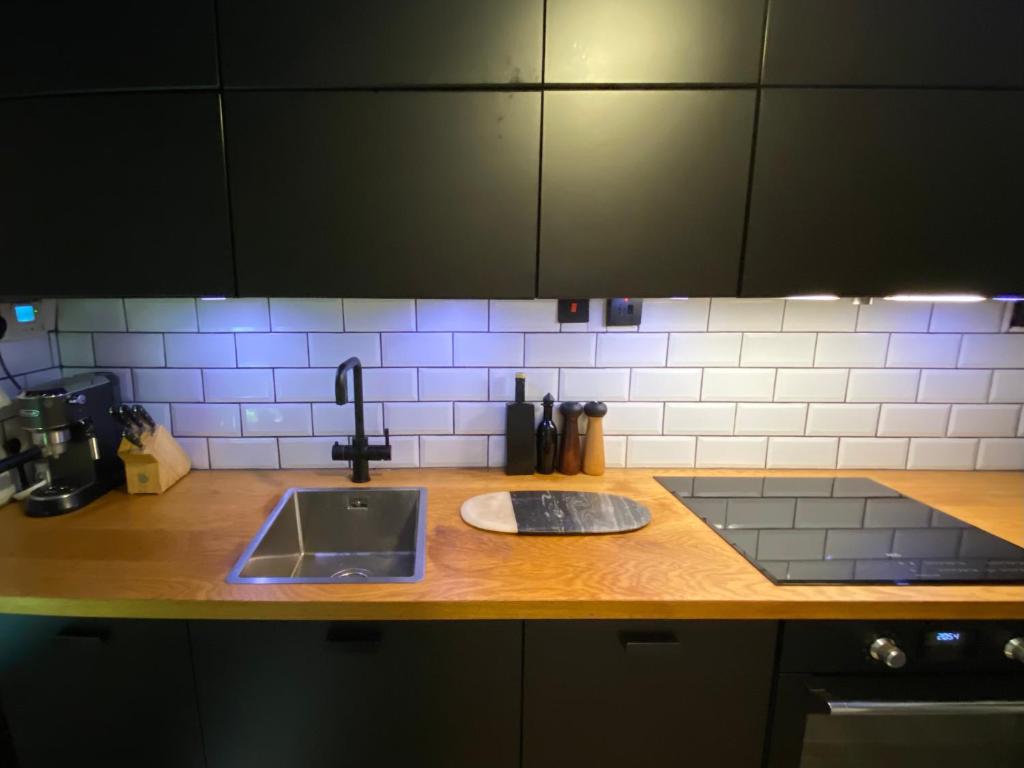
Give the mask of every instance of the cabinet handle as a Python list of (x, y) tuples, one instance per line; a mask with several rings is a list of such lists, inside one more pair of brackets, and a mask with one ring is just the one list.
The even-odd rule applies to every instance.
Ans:
[(375, 653), (379, 651), (382, 643), (382, 636), (380, 630), (365, 630), (340, 627), (333, 627), (328, 630), (326, 640), (330, 646), (342, 652), (349, 653)]
[(636, 656), (657, 656), (675, 654), (680, 650), (680, 642), (673, 632), (651, 632), (649, 633), (621, 633), (620, 639), (627, 655)]

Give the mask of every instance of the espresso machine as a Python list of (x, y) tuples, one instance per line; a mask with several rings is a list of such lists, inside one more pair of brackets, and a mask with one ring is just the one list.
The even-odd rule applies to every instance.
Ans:
[(54, 516), (77, 510), (125, 481), (124, 465), (117, 454), (123, 428), (114, 415), (120, 403), (119, 381), (113, 373), (97, 372), (76, 375), (25, 390), (15, 400), (20, 426), (29, 433), (33, 446), (22, 455), (31, 454), (35, 461), (45, 463), (46, 484), (32, 492), (25, 501), (25, 514), (34, 517)]

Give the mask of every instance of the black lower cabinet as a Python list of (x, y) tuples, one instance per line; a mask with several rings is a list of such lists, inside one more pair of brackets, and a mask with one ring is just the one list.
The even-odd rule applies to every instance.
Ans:
[(76, 766), (202, 768), (204, 761), (189, 650), (188, 629), (185, 622), (130, 620), (110, 621), (42, 617), (0, 616), (0, 701), (10, 738), (7, 746), (0, 725), (0, 764), (12, 759), (18, 768), (40, 768)]
[(405, 622), (369, 625), (314, 622), (210, 622), (191, 624), (208, 768), (304, 767), (411, 766), (514, 768), (519, 766), (522, 626), (520, 622)]
[(777, 624), (773, 622), (712, 622), (553, 621), (526, 623), (525, 655), (523, 768), (551, 768), (568, 766), (650, 768), (681, 765), (750, 768), (760, 767), (770, 695)]

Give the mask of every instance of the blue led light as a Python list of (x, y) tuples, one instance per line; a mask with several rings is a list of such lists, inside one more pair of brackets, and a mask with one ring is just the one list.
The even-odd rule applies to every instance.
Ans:
[(961, 633), (952, 631), (941, 631), (935, 633), (935, 638), (936, 642), (958, 642), (961, 638)]
[(15, 305), (14, 308), (15, 318), (18, 323), (30, 323), (35, 321), (36, 317), (36, 312), (34, 306), (30, 304), (25, 305)]

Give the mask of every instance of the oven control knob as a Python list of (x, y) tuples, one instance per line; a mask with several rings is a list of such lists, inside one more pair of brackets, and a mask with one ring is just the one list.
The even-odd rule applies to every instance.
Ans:
[(1024, 637), (1016, 637), (1009, 640), (1004, 647), (1004, 655), (1009, 659), (1024, 663)]
[(906, 662), (906, 655), (896, 644), (892, 639), (883, 637), (875, 640), (869, 647), (870, 656), (875, 660), (892, 669), (898, 669), (903, 667)]

